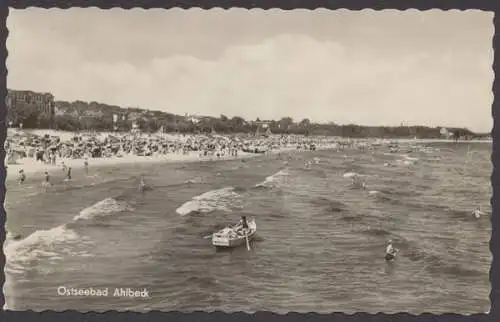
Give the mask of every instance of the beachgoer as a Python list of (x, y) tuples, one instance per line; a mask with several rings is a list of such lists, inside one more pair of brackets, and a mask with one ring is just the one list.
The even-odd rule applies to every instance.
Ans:
[(240, 223), (242, 227), (242, 229), (248, 229), (249, 227), (248, 228), (248, 223), (246, 217), (247, 216), (241, 216)]
[(483, 212), (482, 212), (480, 207), (476, 207), (473, 211), (472, 213), (475, 218), (480, 218), (481, 215), (483, 215)]
[(397, 252), (397, 249), (393, 247), (393, 242), (392, 240), (388, 240), (387, 243), (385, 255), (385, 260), (387, 261), (394, 260)]
[(70, 180), (72, 179), (71, 175), (71, 171), (72, 169), (73, 168), (69, 167), (68, 168), (65, 180)]
[(85, 158), (84, 163), (84, 167), (86, 175), (88, 175), (88, 160), (89, 159)]
[(139, 184), (138, 189), (140, 191), (144, 191), (146, 186), (144, 179), (144, 177), (145, 176), (141, 175)]
[(23, 169), (20, 169), (19, 172), (19, 178), (18, 180), (19, 184), (25, 183), (24, 182), (26, 179), (26, 175)]
[(42, 189), (44, 190), (50, 187), (51, 185), (52, 187), (52, 183), (50, 181), (50, 177), (48, 171), (45, 171), (44, 174), (44, 181), (42, 183)]
[(37, 150), (35, 154), (36, 158), (36, 161), (44, 162), (44, 151), (40, 150)]
[(366, 185), (364, 181), (362, 180), (358, 174), (355, 174), (352, 178), (354, 188), (355, 187), (361, 189), (366, 189)]

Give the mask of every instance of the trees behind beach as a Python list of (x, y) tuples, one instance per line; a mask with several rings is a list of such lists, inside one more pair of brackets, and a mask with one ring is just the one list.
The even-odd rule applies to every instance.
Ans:
[[(167, 112), (146, 110), (134, 107), (126, 108), (94, 102), (77, 101), (73, 102), (57, 101), (55, 115), (53, 123), (47, 121), (37, 109), (29, 105), (18, 104), (15, 109), (9, 110), (9, 120), (14, 124), (23, 123), (25, 128), (53, 128), (66, 131), (116, 131), (123, 132), (130, 131), (134, 122), (142, 132), (154, 132), (158, 131), (188, 133), (219, 133), (223, 134), (238, 133), (265, 135), (270, 133), (277, 134), (319, 135), (359, 138), (368, 137), (393, 138), (442, 138), (439, 127), (415, 126), (363, 126), (354, 124), (340, 125), (333, 122), (323, 123), (316, 123), (306, 118), (296, 121), (289, 117), (284, 117), (279, 120), (262, 121), (258, 118), (254, 120), (246, 120), (242, 117), (238, 116), (229, 117), (224, 115), (217, 117), (211, 116), (191, 117), (172, 114)], [(448, 128), (458, 138), (476, 138), (488, 135), (476, 134), (466, 128)]]

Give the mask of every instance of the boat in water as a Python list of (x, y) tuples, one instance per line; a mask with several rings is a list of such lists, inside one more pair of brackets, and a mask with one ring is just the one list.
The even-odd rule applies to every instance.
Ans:
[(255, 237), (257, 229), (255, 219), (248, 219), (247, 222), (248, 228), (246, 229), (239, 223), (233, 226), (226, 227), (212, 235), (212, 245), (217, 247), (224, 248), (232, 248), (247, 244)]

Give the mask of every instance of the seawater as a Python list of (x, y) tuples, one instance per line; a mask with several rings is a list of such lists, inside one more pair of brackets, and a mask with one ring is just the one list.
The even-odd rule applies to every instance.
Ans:
[[(5, 292), (8, 309), (103, 311), (109, 309), (138, 311), (157, 310), (251, 312), (263, 310), (278, 312), (383, 312), (482, 313), (489, 309), (491, 255), (488, 248), (491, 231), (489, 200), (491, 196), (491, 144), (433, 144), (425, 152), (393, 153), (382, 147), (374, 151), (357, 150), (302, 152), (230, 161), (111, 166), (94, 169), (90, 163), (90, 175), (75, 171), (73, 181), (56, 180), (54, 186), (46, 191), (40, 189), (42, 178), (29, 178), (23, 187), (9, 181), (6, 204), (8, 236), (4, 248), (7, 259)], [(228, 252), (216, 252), (204, 236), (238, 220), (241, 215), (255, 218), (258, 226), (258, 238), (254, 241), (250, 253), (245, 246)], [(148, 299), (120, 297), (62, 297), (57, 295), (58, 286), (76, 287), (149, 289)], [(395, 263), (387, 264), (383, 258), (386, 239), (392, 239), (401, 251)], [(142, 193), (136, 189), (141, 173), (152, 188)], [(356, 173), (366, 184), (366, 190), (353, 187), (351, 176)], [(488, 214), (478, 220), (472, 217), (471, 212), (477, 204)], [(21, 240), (11, 240), (15, 234), (21, 234)], [(317, 160), (305, 167), (307, 160)]]

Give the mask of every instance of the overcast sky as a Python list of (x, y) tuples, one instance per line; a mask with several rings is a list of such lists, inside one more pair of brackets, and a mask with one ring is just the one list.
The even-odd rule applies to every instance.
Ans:
[(475, 131), (490, 131), (492, 124), (491, 114), (493, 73), (492, 60), (493, 13), (476, 11), (363, 11), (249, 10), (238, 9), (228, 10), (107, 10), (93, 9), (47, 10), (30, 8), (26, 10), (11, 10), (8, 20), (8, 88), (52, 92), (58, 100), (76, 100), (95, 101), (127, 107), (131, 106), (183, 114), (242, 116), (246, 118), (277, 119), (288, 115), (297, 120), (307, 117), (314, 121), (376, 125), (421, 124), (435, 126), (466, 126)]

